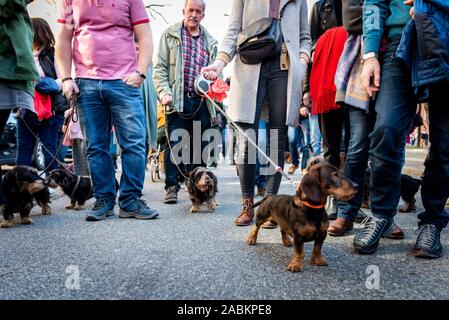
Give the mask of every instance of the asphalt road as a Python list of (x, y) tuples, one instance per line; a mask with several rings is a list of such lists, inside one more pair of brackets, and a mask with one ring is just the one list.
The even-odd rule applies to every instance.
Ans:
[[(68, 198), (57, 194), (52, 206), (54, 212), (53, 216), (40, 216), (38, 208), (34, 208), (33, 225), (0, 230), (0, 299), (340, 299), (449, 299), (449, 248), (448, 231), (443, 231), (442, 240), (446, 255), (438, 260), (429, 261), (416, 259), (406, 254), (413, 245), (417, 222), (416, 214), (398, 214), (397, 222), (406, 232), (406, 240), (382, 240), (378, 252), (371, 256), (358, 256), (351, 252), (353, 235), (359, 224), (350, 236), (339, 238), (327, 237), (323, 251), (329, 263), (329, 267), (314, 267), (308, 264), (304, 273), (291, 273), (285, 270), (294, 249), (282, 247), (279, 230), (261, 230), (257, 246), (247, 246), (244, 241), (250, 231), (250, 227), (235, 227), (233, 221), (240, 211), (240, 190), (234, 167), (221, 165), (215, 172), (219, 178), (218, 208), (215, 213), (188, 213), (189, 203), (186, 192), (182, 189), (179, 203), (175, 205), (164, 205), (161, 200), (164, 194), (162, 182), (152, 183), (147, 179), (144, 197), (154, 207), (160, 211), (160, 218), (152, 221), (123, 220), (116, 216), (103, 222), (91, 223), (84, 221), (85, 212), (65, 210)], [(283, 184), (280, 192), (290, 194), (294, 191), (289, 184)], [(306, 251), (309, 258), (312, 244), (306, 244)]]

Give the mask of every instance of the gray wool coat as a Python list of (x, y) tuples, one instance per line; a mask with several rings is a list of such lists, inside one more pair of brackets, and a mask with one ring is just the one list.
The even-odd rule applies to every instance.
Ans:
[[(270, 0), (233, 0), (232, 10), (227, 32), (221, 44), (219, 51), (227, 54), (232, 60), (235, 56), (231, 77), (230, 102), (228, 110), (229, 116), (235, 121), (246, 123), (254, 123), (255, 117), (257, 94), (261, 64), (249, 65), (242, 63), (236, 52), (237, 37), (240, 31), (258, 20), (269, 16), (269, 10)], [(309, 33), (307, 0), (280, 0), (280, 10), (286, 6), (281, 23), (283, 36), (288, 52), (290, 62), (288, 78), (287, 99), (287, 115), (286, 124), (290, 126), (297, 126), (298, 119), (302, 98), (302, 81), (305, 75), (307, 66), (300, 61), (300, 53), (304, 53), (310, 57), (311, 41)]]

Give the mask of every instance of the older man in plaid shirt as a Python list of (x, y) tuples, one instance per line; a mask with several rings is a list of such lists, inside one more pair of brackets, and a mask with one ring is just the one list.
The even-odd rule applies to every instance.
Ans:
[[(154, 69), (154, 81), (160, 102), (167, 108), (167, 127), (169, 136), (175, 129), (186, 129), (190, 134), (190, 155), (188, 161), (183, 161), (179, 167), (183, 171), (190, 171), (196, 166), (206, 166), (205, 162), (202, 158), (202, 152), (207, 144), (206, 140), (201, 142), (201, 147), (193, 144), (193, 127), (201, 123), (201, 135), (211, 127), (211, 119), (215, 117), (214, 109), (205, 101), (195, 93), (194, 83), (202, 68), (208, 65), (210, 61), (214, 61), (217, 53), (217, 42), (200, 24), (205, 15), (205, 2), (201, 0), (187, 0), (183, 10), (184, 20), (168, 28), (161, 37), (157, 62)], [(182, 176), (174, 162), (169, 150), (166, 150), (164, 159), (166, 176), (165, 181), (166, 196), (163, 202), (172, 204), (177, 202), (177, 193), (180, 187), (179, 181)], [(179, 150), (176, 146), (179, 141), (170, 141), (172, 149)]]

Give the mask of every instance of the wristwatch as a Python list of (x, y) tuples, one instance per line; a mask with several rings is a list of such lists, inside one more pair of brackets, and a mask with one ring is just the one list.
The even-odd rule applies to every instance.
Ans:
[(362, 59), (362, 64), (366, 62), (366, 60), (370, 59), (371, 58), (377, 58), (377, 54), (374, 52), (369, 52), (365, 54), (363, 54)]
[(136, 74), (138, 74), (144, 81), (146, 78), (146, 76), (138, 71), (139, 70), (136, 70)]

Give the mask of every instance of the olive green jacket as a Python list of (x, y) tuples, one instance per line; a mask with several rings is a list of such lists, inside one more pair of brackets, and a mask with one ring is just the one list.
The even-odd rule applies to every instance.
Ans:
[(32, 46), (34, 34), (32, 28), (31, 21), (26, 8), (26, 0), (0, 0), (0, 81), (10, 88), (25, 90), (34, 96), (34, 89), (33, 80), (39, 80), (39, 75), (36, 68), (32, 52)]
[[(157, 57), (157, 61), (154, 68), (153, 79), (159, 100), (166, 94), (171, 94), (173, 97), (172, 107), (178, 112), (182, 112), (184, 103), (184, 64), (182, 50), (182, 37), (181, 33), (183, 22), (181, 21), (171, 26), (165, 30), (161, 37), (159, 44), (159, 49)], [(204, 33), (206, 47), (209, 53), (209, 63), (214, 62), (217, 54), (217, 48), (218, 42), (209, 34), (205, 28), (201, 26), (201, 29)], [(211, 118), (215, 118), (216, 114), (215, 108), (207, 100), (207, 103)]]

